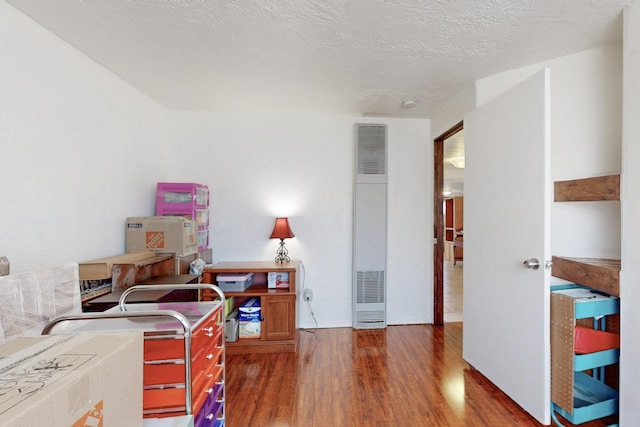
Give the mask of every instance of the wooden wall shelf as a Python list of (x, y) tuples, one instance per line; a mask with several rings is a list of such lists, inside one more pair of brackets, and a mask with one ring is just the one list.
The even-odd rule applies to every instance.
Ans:
[(563, 201), (591, 201), (614, 200), (620, 200), (620, 174), (597, 177), (564, 181), (556, 181), (554, 184), (554, 201), (558, 202)]
[(619, 296), (619, 283), (620, 269), (621, 265), (620, 260), (593, 258), (575, 258), (552, 256), (552, 270), (551, 274), (555, 277), (563, 279), (604, 292), (611, 295)]

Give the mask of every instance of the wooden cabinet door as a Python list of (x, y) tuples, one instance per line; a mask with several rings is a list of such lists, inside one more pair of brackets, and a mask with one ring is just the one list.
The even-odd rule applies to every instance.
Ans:
[(295, 322), (295, 295), (270, 295), (261, 297), (263, 316), (263, 323), (262, 327), (264, 328), (262, 336), (262, 340), (288, 340), (295, 339), (296, 335)]

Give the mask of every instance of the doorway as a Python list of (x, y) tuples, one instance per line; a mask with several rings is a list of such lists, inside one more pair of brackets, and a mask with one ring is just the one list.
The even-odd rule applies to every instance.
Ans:
[[(445, 291), (447, 292), (448, 308), (451, 298), (460, 299), (460, 321), (462, 306), (462, 275), (461, 266), (455, 258), (462, 258), (463, 248), (463, 239), (459, 239), (463, 233), (463, 227), (457, 223), (445, 224), (445, 200), (453, 198), (449, 196), (461, 196), (461, 194), (455, 194), (450, 187), (451, 179), (446, 183), (452, 193), (445, 196), (445, 144), (457, 135), (462, 136), (463, 122), (461, 121), (434, 140), (434, 283), (434, 325), (443, 325), (445, 321)], [(460, 157), (447, 152), (447, 162), (460, 161), (464, 162), (464, 153), (461, 159), (452, 160), (453, 157)], [(452, 280), (457, 289), (445, 288), (445, 267), (449, 285)], [(445, 262), (445, 248), (449, 251), (454, 258)], [(458, 270), (451, 269), (453, 262), (458, 263)], [(447, 321), (452, 320), (451, 316), (447, 314)], [(454, 241), (458, 242), (454, 248)]]

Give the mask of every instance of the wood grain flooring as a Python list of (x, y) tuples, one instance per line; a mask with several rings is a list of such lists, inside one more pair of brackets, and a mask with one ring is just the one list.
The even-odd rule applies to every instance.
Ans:
[[(539, 424), (481, 374), (471, 368), (461, 357), (462, 323), (448, 323), (441, 327), (425, 325), (390, 326), (385, 330), (354, 330), (350, 328), (319, 329), (313, 333), (301, 331), (298, 352), (292, 353), (229, 355), (226, 359), (226, 427), (352, 426), (539, 426)], [(600, 427), (608, 424), (603, 422), (590, 422), (580, 427)]]

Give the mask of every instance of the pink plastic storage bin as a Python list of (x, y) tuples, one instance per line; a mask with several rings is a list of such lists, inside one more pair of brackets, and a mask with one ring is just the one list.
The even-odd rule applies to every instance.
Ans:
[(191, 183), (157, 183), (157, 206), (177, 206), (175, 205), (189, 206), (208, 207), (209, 203), (209, 191), (206, 185)]
[(169, 206), (165, 205), (163, 206), (157, 206), (156, 213), (157, 216), (182, 216), (188, 219), (195, 220), (199, 227), (205, 226), (205, 227), (209, 225), (209, 213), (208, 209), (178, 205)]
[(198, 250), (201, 251), (207, 249), (208, 249), (209, 232), (208, 228), (204, 227), (199, 227), (198, 232)]

